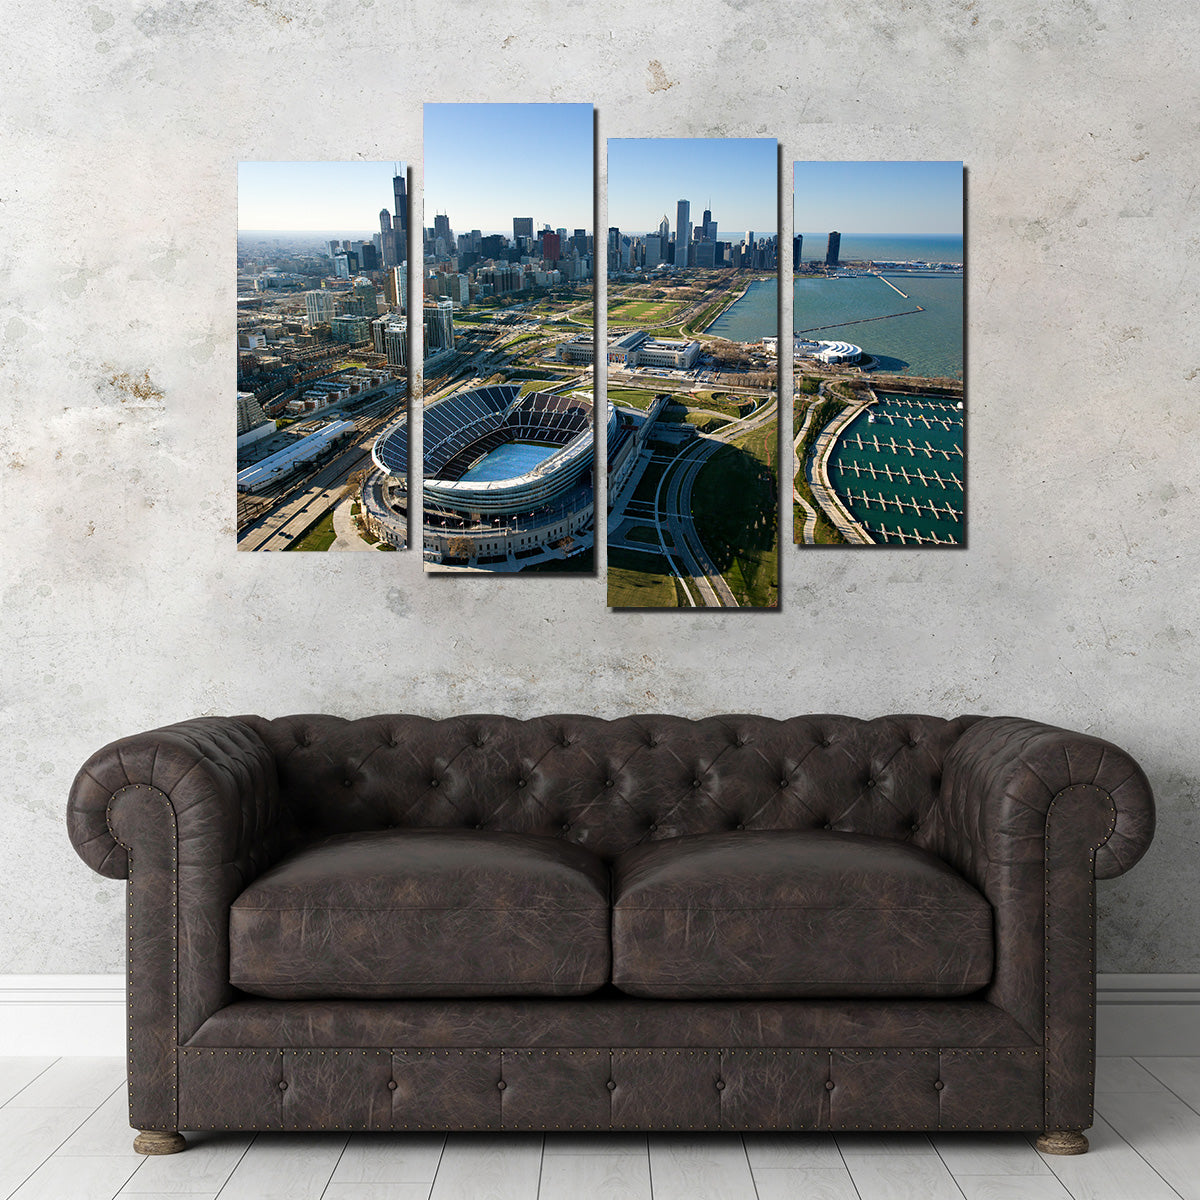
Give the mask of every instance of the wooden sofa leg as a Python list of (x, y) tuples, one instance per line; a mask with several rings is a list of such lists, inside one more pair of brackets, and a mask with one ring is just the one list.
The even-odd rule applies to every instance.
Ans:
[(1089, 1143), (1086, 1137), (1081, 1131), (1069, 1130), (1050, 1130), (1037, 1137), (1036, 1146), (1038, 1150), (1048, 1154), (1063, 1155), (1075, 1155), (1087, 1153), (1089, 1149)]
[(135, 1151), (144, 1155), (166, 1155), (184, 1151), (188, 1147), (185, 1139), (178, 1131), (142, 1130), (134, 1139), (133, 1147)]

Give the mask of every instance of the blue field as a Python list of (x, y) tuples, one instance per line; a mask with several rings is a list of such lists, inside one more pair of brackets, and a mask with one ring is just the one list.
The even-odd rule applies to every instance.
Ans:
[(512, 478), (525, 474), (558, 451), (561, 447), (515, 442), (503, 445), (488, 454), (461, 476), (461, 481), (490, 482)]

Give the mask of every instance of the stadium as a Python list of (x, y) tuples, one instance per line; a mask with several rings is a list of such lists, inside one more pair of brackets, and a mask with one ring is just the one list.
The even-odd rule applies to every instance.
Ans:
[[(425, 561), (509, 570), (590, 546), (594, 509), (593, 396), (580, 392), (540, 391), (521, 395), (520, 383), (475, 387), (452, 395), (424, 409), (423, 500), (423, 545)], [(374, 463), (393, 480), (393, 506), (408, 508), (409, 432), (406, 416), (381, 435), (373, 447)], [(611, 404), (608, 413), (610, 458), (625, 436)]]

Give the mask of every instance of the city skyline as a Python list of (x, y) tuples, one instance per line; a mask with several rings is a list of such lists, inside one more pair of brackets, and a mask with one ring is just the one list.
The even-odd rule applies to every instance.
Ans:
[(740, 241), (749, 229), (772, 237), (778, 228), (778, 178), (777, 143), (774, 138), (609, 138), (607, 144), (608, 166), (608, 224), (637, 235), (657, 230), (663, 215), (669, 217), (672, 235), (676, 232), (677, 204), (681, 199), (690, 202), (692, 224), (698, 224), (707, 208), (717, 222), (719, 240)]
[(838, 230), (844, 235), (963, 236), (963, 162), (954, 160), (938, 161), (796, 161), (793, 165), (793, 211), (795, 232)]
[(406, 174), (406, 161), (399, 159), (391, 161), (310, 162), (238, 162), (238, 231), (315, 234), (370, 235), (379, 231), (379, 211), (385, 207), (395, 217), (392, 180), (395, 173)]
[(503, 233), (511, 237), (513, 217), (532, 217), (535, 231), (543, 227), (594, 230), (594, 150), (592, 104), (545, 104), (429, 103), (424, 105), (424, 225), (432, 228), (436, 214), (445, 214), (456, 235), (478, 228), (483, 234)]

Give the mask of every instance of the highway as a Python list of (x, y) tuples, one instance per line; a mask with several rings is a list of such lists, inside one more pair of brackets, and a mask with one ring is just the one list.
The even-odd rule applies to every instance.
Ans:
[[(653, 519), (659, 534), (661, 551), (681, 584), (691, 607), (739, 607), (738, 601), (709, 555), (698, 534), (692, 512), (692, 494), (695, 482), (706, 461), (721, 447), (777, 418), (777, 402), (772, 400), (758, 409), (751, 417), (733, 421), (723, 429), (711, 435), (700, 435), (680, 451), (663, 472), (655, 492)], [(667, 548), (664, 530), (670, 534), (674, 549)], [(682, 565), (686, 574), (677, 569), (676, 560)]]

